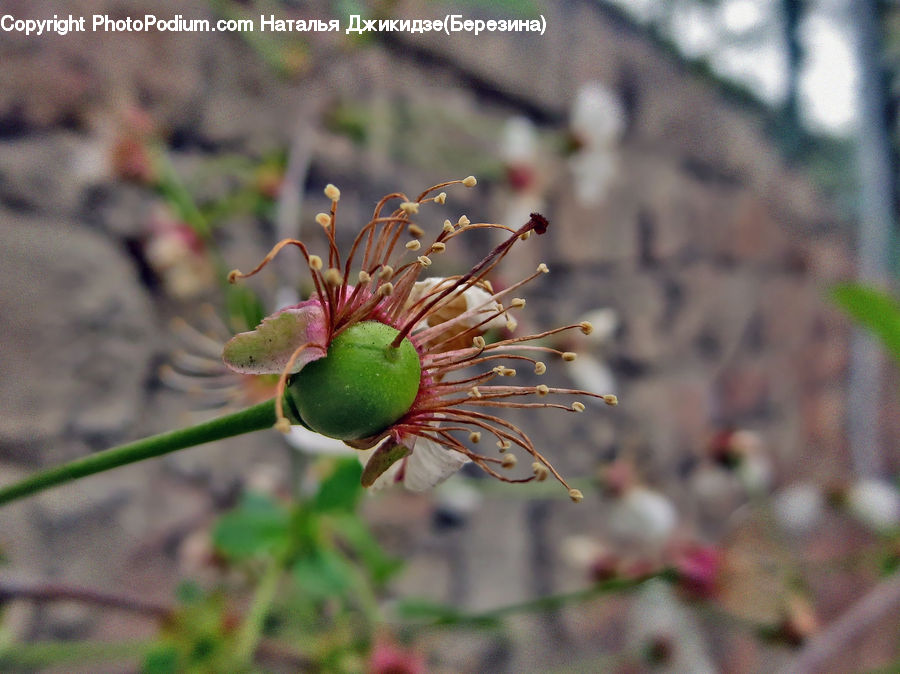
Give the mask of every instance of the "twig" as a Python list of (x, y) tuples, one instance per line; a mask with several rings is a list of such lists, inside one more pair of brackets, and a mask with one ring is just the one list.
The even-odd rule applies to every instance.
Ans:
[(785, 671), (788, 674), (804, 674), (821, 671), (825, 663), (837, 653), (844, 650), (847, 644), (867, 631), (873, 623), (896, 611), (900, 603), (900, 573), (896, 573), (875, 586), (872, 590), (808, 643)]
[(173, 608), (164, 604), (83, 587), (61, 583), (32, 581), (6, 578), (0, 580), (0, 604), (17, 599), (23, 599), (39, 603), (70, 600), (143, 614), (157, 618), (164, 619), (172, 614)]

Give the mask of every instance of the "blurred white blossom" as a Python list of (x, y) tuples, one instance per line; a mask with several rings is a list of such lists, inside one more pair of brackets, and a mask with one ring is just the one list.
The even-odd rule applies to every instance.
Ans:
[(900, 495), (895, 486), (885, 481), (877, 479), (864, 479), (851, 486), (846, 495), (846, 503), (849, 512), (867, 527), (877, 532), (885, 532), (900, 525)]
[(789, 486), (777, 492), (773, 498), (772, 506), (776, 522), (787, 533), (791, 535), (802, 535), (811, 532), (820, 521), (824, 512), (825, 500), (823, 493), (817, 486), (811, 483), (801, 482)]
[(598, 205), (606, 196), (618, 165), (618, 145), (626, 124), (625, 110), (618, 96), (606, 86), (598, 82), (583, 84), (576, 94), (571, 110), (570, 127), (577, 148), (568, 161), (573, 177), (576, 197), (583, 205)]

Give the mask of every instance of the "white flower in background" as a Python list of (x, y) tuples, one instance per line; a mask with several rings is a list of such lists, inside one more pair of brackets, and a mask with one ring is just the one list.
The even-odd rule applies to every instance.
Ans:
[(515, 116), (508, 119), (504, 125), (501, 135), (499, 150), (500, 157), (508, 167), (534, 167), (537, 162), (537, 154), (538, 141), (537, 132), (534, 125), (528, 118), (521, 116)]
[(846, 503), (848, 511), (864, 525), (876, 532), (883, 533), (900, 526), (900, 494), (895, 486), (885, 481), (878, 479), (864, 479), (856, 483), (849, 488), (846, 495)]
[(671, 501), (663, 493), (642, 485), (637, 485), (629, 487), (613, 502), (608, 521), (612, 533), (621, 539), (651, 546), (662, 546), (668, 541), (674, 531), (678, 521), (677, 511)]
[(630, 650), (644, 655), (654, 667), (653, 672), (668, 672), (680, 674), (715, 674), (715, 670), (701, 637), (702, 631), (690, 612), (679, 602), (670, 585), (660, 580), (651, 580), (644, 584), (638, 593), (629, 613), (627, 640)]
[(532, 212), (542, 212), (546, 210), (546, 203), (539, 179), (541, 161), (539, 154), (537, 129), (527, 117), (517, 116), (508, 119), (502, 130), (498, 150), (506, 171), (506, 182), (509, 189), (503, 209), (503, 222), (526, 222)]
[(292, 425), (290, 431), (284, 435), (286, 441), (292, 448), (313, 454), (332, 455), (351, 455), (357, 452), (339, 440), (330, 438), (298, 425)]
[(797, 536), (810, 533), (821, 520), (824, 510), (825, 498), (821, 490), (815, 484), (803, 482), (791, 485), (781, 490), (774, 495), (772, 505), (775, 518), (779, 526), (788, 534)]
[(578, 91), (573, 102), (570, 121), (570, 128), (577, 148), (568, 161), (574, 180), (576, 198), (586, 206), (599, 204), (605, 198), (617, 168), (619, 142), (626, 125), (625, 110), (618, 96), (606, 86), (598, 82), (591, 82), (583, 85)]
[(617, 388), (614, 375), (610, 367), (602, 360), (598, 359), (587, 353), (579, 353), (577, 359), (565, 362), (565, 368), (568, 376), (579, 389), (592, 390), (603, 390), (615, 394)]
[(604, 307), (589, 311), (583, 318), (593, 326), (593, 330), (588, 337), (588, 341), (599, 346), (606, 345), (611, 342), (620, 323), (619, 316), (615, 309), (608, 307)]

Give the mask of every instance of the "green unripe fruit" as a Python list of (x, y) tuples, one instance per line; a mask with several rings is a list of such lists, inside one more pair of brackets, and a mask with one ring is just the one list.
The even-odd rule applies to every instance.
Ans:
[(421, 376), (420, 358), (411, 342), (404, 338), (397, 349), (390, 346), (399, 331), (377, 321), (368, 321), (350, 326), (331, 342), (327, 356), (308, 364), (290, 380), (286, 393), (286, 402), (298, 412), (304, 424), (320, 434), (343, 440), (357, 440), (377, 434), (389, 427), (409, 411), (417, 395)]

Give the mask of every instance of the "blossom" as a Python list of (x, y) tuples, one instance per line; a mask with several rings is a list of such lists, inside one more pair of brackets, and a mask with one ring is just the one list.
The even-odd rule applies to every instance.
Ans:
[(618, 167), (618, 147), (627, 122), (624, 106), (616, 94), (601, 82), (589, 82), (580, 87), (572, 104), (570, 127), (576, 149), (569, 159), (577, 200), (587, 206), (594, 206), (603, 202), (611, 186)]
[(872, 530), (879, 533), (886, 533), (900, 526), (900, 494), (894, 486), (887, 482), (879, 479), (862, 479), (851, 486), (846, 492), (846, 503), (848, 511), (859, 521)]
[[(494, 223), (473, 223), (464, 215), (455, 224), (447, 220), (428, 244), (422, 227), (411, 220), (425, 203), (446, 201), (445, 187), (456, 184), (475, 186), (474, 177), (434, 185), (412, 201), (400, 192), (385, 196), (376, 205), (372, 219), (359, 230), (345, 255), (338, 247), (336, 215), (341, 192), (331, 184), (324, 190), (332, 208), (316, 217), (329, 239), (327, 255), (314, 255), (301, 240), (289, 239), (279, 242), (255, 269), (245, 274), (235, 270), (228, 277), (232, 282), (258, 273), (286, 246), (298, 247), (309, 269), (315, 290), (310, 298), (267, 317), (255, 330), (236, 335), (224, 347), (224, 361), (232, 370), (245, 374), (278, 375), (275, 402), (278, 429), (288, 433), (293, 423), (342, 441), (359, 451), (366, 464), (362, 478), (364, 487), (393, 480), (420, 491), (438, 484), (470, 461), (498, 479), (513, 483), (556, 477), (577, 503), (582, 493), (570, 486), (521, 429), (491, 412), (510, 408), (553, 408), (571, 412), (584, 412), (584, 403), (547, 402), (547, 396), (588, 396), (616, 405), (615, 396), (544, 385), (520, 386), (503, 383), (517, 375), (512, 365), (528, 365), (540, 376), (548, 367), (533, 356), (547, 354), (570, 362), (576, 356), (536, 342), (557, 333), (578, 330), (588, 335), (593, 327), (586, 321), (523, 336), (509, 336), (490, 343), (484, 338), (490, 327), (517, 328), (513, 313), (526, 305), (511, 293), (550, 270), (542, 263), (526, 278), (495, 292), (487, 277), (518, 242), (546, 232), (548, 221), (536, 212), (518, 229)], [(503, 232), (506, 238), (465, 274), (443, 278), (421, 278), (435, 256), (443, 252), (457, 237), (475, 229)], [(515, 480), (498, 471), (516, 466), (515, 448), (529, 454), (533, 474)], [(495, 440), (498, 452), (487, 454), (472, 449), (482, 438)], [(392, 199), (401, 203), (389, 216), (382, 213)]]

